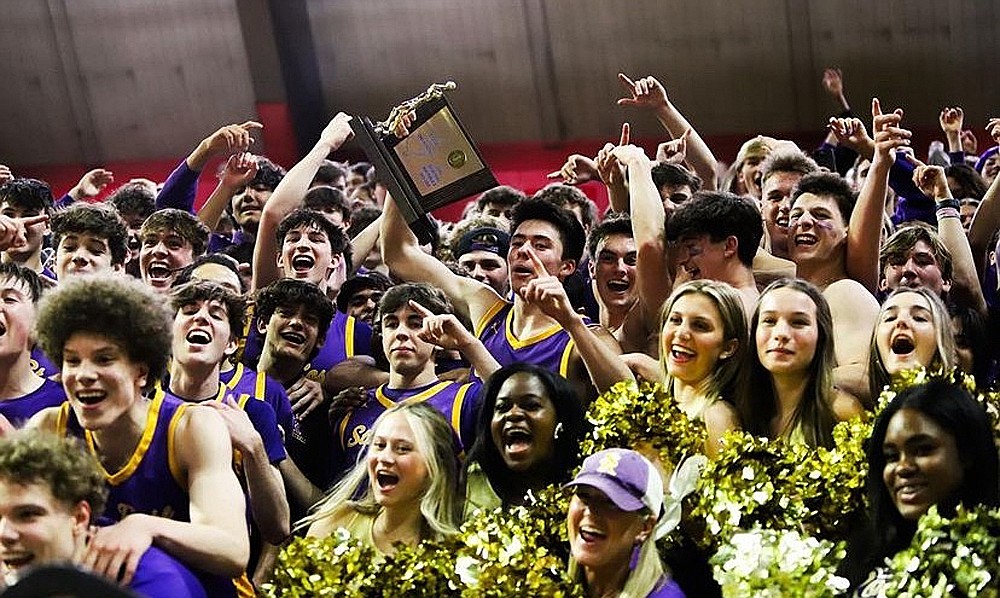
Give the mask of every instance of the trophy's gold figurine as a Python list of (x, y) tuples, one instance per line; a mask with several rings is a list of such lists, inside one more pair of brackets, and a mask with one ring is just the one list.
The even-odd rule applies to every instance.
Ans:
[(403, 120), (407, 115), (411, 115), (423, 104), (440, 98), (444, 92), (456, 89), (457, 85), (452, 80), (441, 84), (434, 83), (429, 86), (427, 90), (415, 97), (405, 101), (393, 108), (386, 120), (375, 125), (375, 130), (381, 134), (392, 134), (406, 129)]

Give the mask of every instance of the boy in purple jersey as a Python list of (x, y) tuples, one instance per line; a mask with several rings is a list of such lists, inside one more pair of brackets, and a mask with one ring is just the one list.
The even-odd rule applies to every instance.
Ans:
[[(291, 394), (308, 374), (308, 367), (321, 349), (335, 312), (333, 304), (320, 289), (310, 282), (282, 278), (258, 293), (256, 303), (257, 315), (256, 330), (263, 338), (263, 349), (257, 371), (277, 379)], [(286, 438), (286, 446), (294, 462), (300, 467), (315, 488), (311, 491), (296, 492), (305, 506), (310, 506), (319, 491), (332, 483), (334, 471), (330, 460), (332, 440), (330, 436), (325, 410), (316, 410), (308, 417), (299, 416), (297, 432)]]
[(356, 405), (336, 424), (334, 432), (339, 441), (334, 447), (336, 464), (342, 470), (355, 464), (367, 443), (373, 422), (387, 409), (402, 402), (426, 402), (444, 415), (450, 423), (463, 449), (469, 448), (475, 437), (476, 415), (480, 405), (480, 382), (464, 384), (440, 380), (435, 372), (436, 356), (442, 349), (459, 350), (485, 377), (501, 367), (481, 343), (452, 314), (452, 307), (443, 293), (427, 284), (403, 284), (388, 289), (379, 304), (380, 332), (382, 346), (389, 363), (389, 382), (371, 390), (355, 388), (346, 390), (335, 399), (335, 403)]
[[(93, 457), (76, 442), (46, 434), (21, 432), (0, 440), (0, 517), (4, 522), (0, 543), (0, 558), (7, 584), (15, 583), (34, 567), (64, 563), (84, 566), (83, 557), (92, 524), (103, 510), (108, 491), (103, 475)], [(195, 575), (177, 560), (155, 547), (149, 547), (141, 554), (134, 574), (126, 586), (138, 595), (153, 598), (205, 598), (206, 592)]]
[[(171, 317), (159, 295), (137, 280), (115, 275), (74, 277), (47, 294), (40, 305), (36, 329), (42, 346), (55, 362), (62, 364), (62, 382), (68, 398), (62, 407), (42, 410), (28, 424), (38, 429), (85, 436), (89, 451), (99, 459), (110, 493), (109, 503), (122, 506), (104, 512), (118, 523), (97, 530), (88, 544), (84, 560), (99, 574), (116, 579), (123, 565), (126, 584), (132, 577), (141, 556), (152, 543), (193, 567), (226, 582), (210, 595), (253, 595), (242, 574), (249, 556), (244, 497), (232, 468), (232, 445), (225, 422), (212, 408), (188, 404), (159, 391), (152, 400), (144, 396), (165, 373), (171, 342)], [(168, 508), (175, 514), (173, 518), (164, 517)]]
[(290, 532), (290, 515), (281, 475), (276, 467), (287, 458), (272, 408), (262, 401), (244, 399), (240, 402), (220, 380), (219, 371), (221, 362), (236, 350), (236, 331), (242, 329), (245, 307), (242, 299), (222, 286), (210, 281), (193, 281), (173, 289), (171, 303), (174, 314), (172, 333), (172, 356), (167, 391), (185, 401), (204, 404), (216, 408), (226, 423), (232, 444), (237, 451), (253, 520), (264, 541), (276, 545), (284, 541)]
[(33, 334), (36, 318), (36, 304), (42, 292), (42, 285), (39, 275), (29, 268), (10, 262), (2, 262), (0, 266), (0, 413), (18, 428), (38, 411), (61, 404), (66, 398), (61, 384), (47, 379), (36, 373), (32, 356)]
[(490, 287), (473, 279), (457, 275), (435, 258), (423, 252), (394, 202), (386, 201), (380, 236), (395, 242), (382, 244), (383, 256), (391, 271), (405, 280), (423, 280), (443, 290), (455, 307), (455, 311), (474, 323), (477, 335), (503, 365), (518, 362), (531, 362), (558, 372), (572, 382), (582, 400), (596, 396), (596, 391), (603, 392), (616, 382), (631, 377), (629, 370), (617, 356), (621, 352), (618, 343), (603, 327), (592, 327), (568, 306), (565, 290), (559, 291), (562, 281), (575, 272), (584, 247), (584, 232), (581, 224), (570, 212), (542, 200), (531, 199), (519, 202), (512, 211), (511, 238), (507, 257), (513, 301), (508, 303)]

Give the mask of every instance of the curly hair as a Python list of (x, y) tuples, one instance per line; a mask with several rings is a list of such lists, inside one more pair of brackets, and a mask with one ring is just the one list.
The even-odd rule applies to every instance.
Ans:
[(108, 486), (95, 458), (77, 439), (70, 437), (59, 437), (53, 434), (37, 430), (19, 430), (0, 439), (0, 479), (17, 484), (41, 484), (49, 488), (54, 498), (67, 507), (72, 507), (85, 500), (91, 508), (92, 519), (103, 512), (108, 494)]
[(103, 239), (107, 242), (112, 259), (112, 265), (119, 266), (124, 264), (128, 251), (128, 230), (126, 224), (113, 205), (100, 203), (96, 204), (77, 203), (52, 215), (50, 222), (53, 237), (52, 241), (53, 247), (59, 247), (62, 237), (71, 234), (84, 234)]
[(173, 208), (164, 208), (153, 213), (144, 221), (140, 231), (140, 237), (144, 237), (150, 233), (174, 232), (191, 244), (193, 256), (198, 256), (204, 254), (207, 247), (210, 231), (208, 227), (189, 212)]
[(49, 185), (43, 181), (31, 178), (15, 178), (0, 185), (0, 203), (5, 203), (26, 209), (37, 209), (43, 212), (48, 212), (53, 207), (54, 199)]
[(307, 281), (292, 279), (280, 279), (257, 292), (255, 304), (257, 316), (260, 322), (268, 322), (278, 308), (292, 309), (296, 310), (303, 306), (318, 319), (318, 339), (324, 339), (334, 315), (335, 308), (331, 300), (314, 284)]
[(286, 173), (285, 169), (263, 156), (256, 156), (258, 169), (256, 174), (247, 186), (252, 188), (257, 187), (265, 188), (273, 191), (284, 177)]
[(171, 347), (171, 315), (165, 307), (161, 296), (139, 280), (119, 275), (94, 275), (73, 278), (62, 283), (43, 297), (39, 309), (36, 331), (43, 350), (55, 364), (62, 364), (65, 344), (76, 333), (89, 333), (107, 338), (120, 345), (132, 361), (143, 364), (148, 368), (147, 388), (162, 377), (166, 370)]
[(155, 198), (147, 186), (142, 183), (127, 183), (116, 189), (105, 201), (114, 206), (120, 214), (136, 214), (144, 220), (155, 212)]
[(225, 306), (232, 339), (238, 336), (243, 329), (246, 313), (246, 302), (241, 296), (237, 295), (221, 284), (211, 280), (194, 280), (173, 288), (170, 295), (171, 305), (174, 315), (185, 306), (201, 302), (217, 301)]

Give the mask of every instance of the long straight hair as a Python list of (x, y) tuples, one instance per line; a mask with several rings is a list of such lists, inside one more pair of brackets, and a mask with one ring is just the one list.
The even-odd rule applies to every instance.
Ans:
[[(778, 401), (772, 375), (761, 363), (756, 348), (756, 332), (759, 325), (761, 305), (766, 296), (777, 289), (786, 288), (805, 294), (815, 305), (818, 335), (814, 357), (808, 367), (808, 382), (802, 397), (793, 414), (789, 431), (800, 430), (807, 444), (814, 446), (831, 447), (833, 443), (832, 432), (836, 420), (832, 406), (833, 396), (833, 370), (836, 364), (832, 318), (829, 304), (817, 287), (801, 279), (784, 278), (771, 283), (760, 295), (750, 325), (750, 342), (753, 346), (750, 370), (750, 388), (759, 390), (741, 394), (740, 412), (747, 430), (750, 434), (767, 436), (771, 435), (770, 423), (777, 414)], [(769, 393), (762, 389), (770, 389)]]
[(737, 348), (729, 358), (719, 360), (709, 377), (706, 401), (710, 403), (717, 399), (722, 398), (738, 404), (740, 400), (737, 395), (747, 389), (748, 373), (748, 339), (746, 319), (741, 300), (735, 289), (728, 284), (709, 280), (693, 280), (677, 287), (661, 309), (659, 321), (660, 339), (660, 362), (665, 390), (669, 396), (673, 396), (673, 377), (668, 373), (667, 366), (669, 351), (664, 351), (662, 345), (663, 328), (676, 302), (685, 295), (694, 294), (702, 295), (710, 299), (719, 311), (722, 321), (724, 342), (737, 341)]
[[(462, 501), (456, 447), (451, 427), (441, 414), (433, 408), (423, 403), (401, 403), (384, 412), (374, 423), (365, 450), (371, 450), (372, 443), (381, 424), (391, 415), (398, 414), (405, 416), (413, 432), (417, 449), (423, 458), (427, 471), (428, 483), (420, 502), (420, 512), (435, 540), (456, 533)], [(300, 529), (322, 519), (341, 520), (355, 512), (376, 516), (382, 508), (375, 500), (372, 480), (369, 479), (367, 460), (362, 458), (327, 494), (295, 528)]]
[(930, 364), (926, 366), (928, 370), (937, 370), (950, 371), (956, 364), (956, 347), (953, 330), (948, 312), (942, 300), (934, 292), (922, 287), (914, 288), (902, 287), (892, 292), (884, 301), (878, 315), (875, 328), (872, 333), (869, 350), (869, 389), (872, 403), (876, 403), (884, 387), (891, 382), (891, 377), (887, 370), (877, 345), (878, 335), (878, 325), (882, 320), (889, 300), (903, 293), (917, 293), (928, 301), (934, 318), (935, 332), (937, 349)]

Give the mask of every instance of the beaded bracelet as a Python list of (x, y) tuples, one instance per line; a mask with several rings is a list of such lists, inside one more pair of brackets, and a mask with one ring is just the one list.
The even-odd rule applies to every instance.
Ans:
[(936, 216), (938, 221), (949, 218), (960, 218), (960, 213), (958, 209), (950, 207), (939, 207), (936, 211)]

